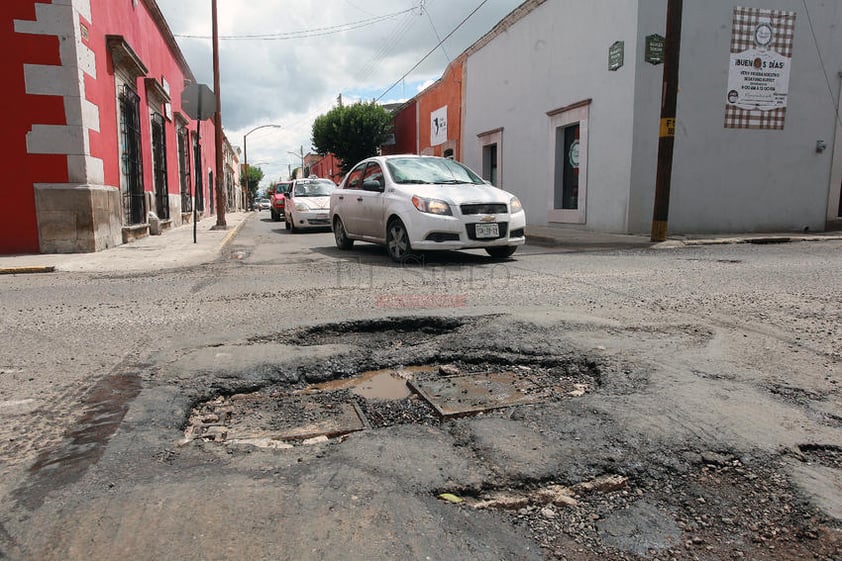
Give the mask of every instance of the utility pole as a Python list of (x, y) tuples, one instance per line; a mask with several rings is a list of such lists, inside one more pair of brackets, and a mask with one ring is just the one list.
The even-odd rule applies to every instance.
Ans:
[(665, 241), (667, 236), (670, 193), (674, 146), (674, 141), (678, 87), (683, 0), (668, 0), (667, 13), (662, 98), (658, 152), (658, 162), (651, 237), (652, 242)]
[(215, 132), (215, 149), (216, 171), (215, 181), (216, 185), (217, 222), (213, 229), (227, 229), (225, 213), (226, 203), (226, 196), (224, 182), (224, 176), (225, 166), (223, 154), (223, 140), (221, 91), (220, 87), (219, 54), (218, 20), (217, 13), (217, 0), (212, 0), (212, 21), (214, 89), (216, 96)]

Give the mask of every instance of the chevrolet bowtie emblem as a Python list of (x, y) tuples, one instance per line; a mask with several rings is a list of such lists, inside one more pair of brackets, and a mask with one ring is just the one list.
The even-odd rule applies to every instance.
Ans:
[(482, 222), (493, 222), (495, 221), (495, 217), (490, 215), (485, 215), (487, 216), (483, 216), (481, 219)]

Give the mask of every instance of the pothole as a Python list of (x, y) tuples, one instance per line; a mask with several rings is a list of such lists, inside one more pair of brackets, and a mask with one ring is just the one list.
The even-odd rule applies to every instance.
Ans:
[(799, 451), (806, 461), (832, 468), (838, 469), (842, 469), (842, 446), (822, 444), (803, 444), (798, 446)]

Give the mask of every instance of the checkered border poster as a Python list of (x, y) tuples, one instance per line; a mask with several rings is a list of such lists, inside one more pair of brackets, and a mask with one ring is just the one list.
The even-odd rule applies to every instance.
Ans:
[(796, 14), (786, 11), (736, 7), (734, 11), (730, 55), (730, 63), (725, 112), (725, 128), (760, 129), (784, 129)]

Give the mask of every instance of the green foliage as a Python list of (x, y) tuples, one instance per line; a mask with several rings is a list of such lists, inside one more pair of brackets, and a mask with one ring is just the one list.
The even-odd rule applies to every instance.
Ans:
[[(252, 203), (255, 199), (259, 183), (264, 178), (264, 173), (260, 167), (248, 165), (248, 179), (247, 191), (249, 199)], [(240, 180), (240, 184), (243, 185), (246, 183), (245, 173), (241, 173)]]
[(377, 154), (379, 148), (388, 137), (392, 129), (392, 115), (373, 101), (369, 103), (359, 102), (352, 105), (338, 106), (327, 113), (316, 118), (313, 127), (312, 139), (314, 149), (321, 154), (333, 153), (341, 162), (343, 174), (348, 171), (361, 160)]

